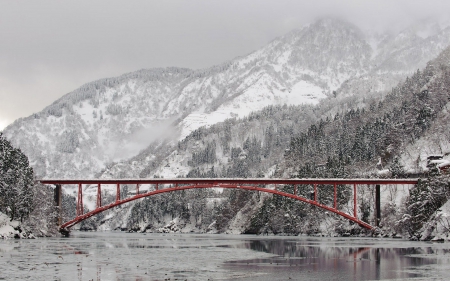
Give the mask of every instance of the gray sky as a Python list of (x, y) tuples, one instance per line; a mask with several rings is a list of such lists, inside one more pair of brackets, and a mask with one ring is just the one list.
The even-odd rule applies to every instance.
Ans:
[(195, 69), (209, 67), (248, 53), (263, 46), (271, 40), (320, 17), (331, 15), (346, 19), (364, 29), (373, 28), (381, 30), (388, 27), (400, 28), (416, 20), (432, 17), (443, 19), (450, 10), (450, 1), (446, 0), (313, 0), (269, 0), (177, 0), (143, 1), (83, 0), (71, 1), (49, 0), (30, 1), (18, 0), (0, 0), (0, 130), (16, 119), (39, 111), (58, 98), (87, 82), (145, 68), (173, 66), (186, 67)]

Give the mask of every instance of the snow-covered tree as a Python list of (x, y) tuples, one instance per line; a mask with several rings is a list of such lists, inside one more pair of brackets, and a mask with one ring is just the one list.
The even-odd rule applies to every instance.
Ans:
[(403, 178), (406, 173), (403, 167), (399, 161), (399, 158), (397, 157), (395, 157), (392, 164), (389, 169), (392, 175), (392, 177), (397, 178)]
[(407, 199), (405, 205), (405, 209), (401, 211), (400, 217), (397, 223), (399, 227), (399, 229), (405, 232), (412, 238), (421, 239), (420, 235), (420, 230), (424, 224), (432, 215), (436, 213), (443, 204), (447, 201), (450, 196), (449, 189), (450, 191), (449, 176), (442, 176), (440, 177), (431, 177), (427, 179), (421, 180), (419, 182), (414, 188), (410, 190), (410, 195)]
[(23, 220), (29, 215), (32, 210), (33, 192), (33, 187), (34, 183), (33, 178), (33, 170), (29, 165), (28, 159), (20, 150), (13, 147), (3, 136), (0, 132), (0, 211), (9, 215), (11, 220), (18, 219)]

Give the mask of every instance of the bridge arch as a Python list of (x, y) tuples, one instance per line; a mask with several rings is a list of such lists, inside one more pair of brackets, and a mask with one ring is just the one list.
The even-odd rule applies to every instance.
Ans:
[[(62, 184), (78, 184), (77, 216), (73, 219), (60, 225), (60, 230), (66, 231), (73, 226), (95, 215), (123, 204), (143, 198), (165, 193), (191, 189), (210, 188), (223, 188), (247, 190), (270, 193), (286, 197), (313, 205), (336, 214), (356, 223), (362, 227), (372, 230), (373, 226), (358, 219), (357, 212), (357, 185), (368, 185), (372, 184), (376, 185), (397, 184), (416, 184), (418, 179), (308, 179), (224, 179), (219, 178), (215, 179), (148, 179), (114, 180), (41, 180), (40, 182), (44, 184), (54, 184), (60, 189)], [(354, 214), (345, 213), (337, 208), (337, 185), (353, 185)], [(97, 208), (86, 213), (83, 212), (82, 184), (97, 184)], [(318, 192), (317, 185), (334, 185), (334, 205), (333, 207), (320, 203), (317, 199)], [(101, 184), (116, 184), (117, 188), (116, 198), (115, 202), (102, 206), (101, 201)], [(136, 195), (122, 199), (120, 197), (120, 184), (136, 184)], [(297, 194), (297, 189), (298, 185), (314, 185), (314, 200), (306, 198)], [(143, 193), (139, 193), (139, 184), (151, 184), (155, 186), (155, 190)], [(290, 185), (294, 186), (294, 193), (288, 193), (277, 189), (277, 185)], [(159, 185), (170, 185), (172, 186), (160, 189)], [(378, 213), (380, 208), (378, 204)]]

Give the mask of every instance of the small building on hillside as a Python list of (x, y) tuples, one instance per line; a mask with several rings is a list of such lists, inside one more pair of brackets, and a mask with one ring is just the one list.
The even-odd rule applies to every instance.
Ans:
[(316, 172), (317, 171), (323, 171), (327, 169), (327, 162), (325, 163), (323, 163), (315, 165)]
[(429, 155), (427, 158), (427, 168), (431, 168), (434, 167), (442, 161), (443, 157), (443, 155)]
[(449, 173), (450, 171), (450, 160), (448, 159), (444, 159), (444, 156), (442, 155), (431, 155), (427, 157), (427, 167), (428, 169), (437, 168), (439, 169), (441, 173)]

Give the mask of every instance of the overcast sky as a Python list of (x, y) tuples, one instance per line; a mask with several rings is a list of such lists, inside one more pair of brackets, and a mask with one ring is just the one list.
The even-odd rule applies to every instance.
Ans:
[(431, 17), (442, 19), (450, 12), (450, 1), (446, 0), (313, 0), (276, 0), (272, 1), (260, 0), (178, 0), (143, 1), (83, 0), (72, 1), (48, 0), (31, 1), (13, 0), (0, 0), (0, 130), (16, 119), (39, 111), (58, 98), (87, 82), (145, 68), (175, 66), (195, 69), (208, 67), (249, 53), (263, 46), (271, 40), (320, 17), (331, 15), (346, 19), (364, 29), (373, 28), (380, 30), (389, 27), (400, 28), (414, 21)]

